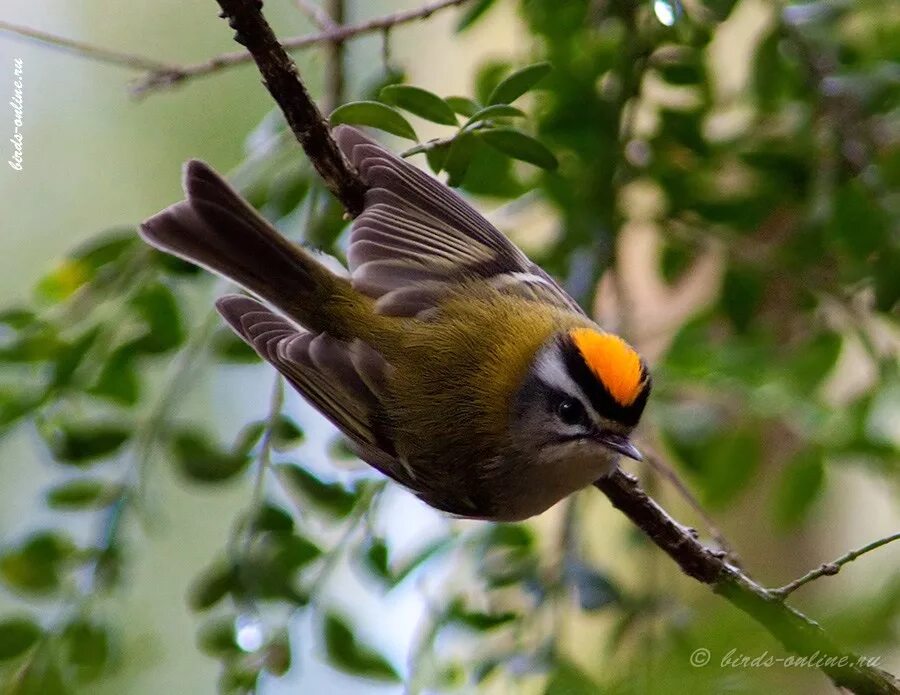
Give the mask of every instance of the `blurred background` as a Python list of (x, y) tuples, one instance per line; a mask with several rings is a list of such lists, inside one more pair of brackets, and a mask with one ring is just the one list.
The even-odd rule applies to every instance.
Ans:
[[(238, 49), (214, 2), (7, 0), (0, 5), (0, 97), (13, 99), (14, 60), (23, 65), (23, 171), (2, 164), (0, 184), (0, 693), (314, 692), (341, 693), (460, 692), (499, 693), (824, 692), (829, 681), (812, 668), (722, 666), (725, 656), (785, 655), (779, 644), (748, 618), (685, 576), (591, 488), (524, 525), (452, 522), (354, 460), (329, 426), (228, 334), (209, 309), (224, 284), (140, 246), (134, 225), (180, 197), (180, 166), (199, 157), (223, 172), (286, 234), (341, 258), (347, 224), (285, 128), (251, 63), (132, 94), (147, 72), (22, 39), (22, 26), (171, 65), (190, 65)], [(658, 469), (629, 463), (658, 500), (711, 544), (723, 544), (759, 583), (776, 587), (845, 552), (897, 531), (900, 424), (897, 305), (900, 294), (900, 6), (869, 0), (788, 4), (765, 1), (470, 0), (443, 4), (432, 15), (295, 53), (301, 75), (324, 109), (362, 100), (389, 102), (396, 119), (368, 106), (344, 112), (343, 119), (382, 127), (377, 137), (397, 152), (437, 137), (429, 153), (410, 160), (452, 184), (571, 291), (606, 327), (626, 335), (651, 362), (656, 388), (641, 428), (641, 443), (697, 496), (714, 529)], [(889, 545), (800, 590), (789, 599), (847, 647), (900, 671), (900, 544)], [(417, 2), (268, 1), (265, 13), (281, 39), (416, 9)], [(477, 134), (459, 127), (490, 101), (511, 102), (524, 113), (492, 117)], [(439, 106), (399, 100), (382, 86), (410, 84), (448, 99)], [(13, 110), (3, 107), (1, 141), (13, 135)], [(690, 654), (708, 648), (710, 665), (692, 667)]]

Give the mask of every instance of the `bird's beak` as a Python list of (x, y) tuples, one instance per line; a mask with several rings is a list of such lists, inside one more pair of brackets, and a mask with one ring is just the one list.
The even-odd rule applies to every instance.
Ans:
[(596, 441), (607, 448), (624, 456), (640, 462), (644, 458), (642, 454), (626, 436), (611, 432), (599, 432), (595, 437)]

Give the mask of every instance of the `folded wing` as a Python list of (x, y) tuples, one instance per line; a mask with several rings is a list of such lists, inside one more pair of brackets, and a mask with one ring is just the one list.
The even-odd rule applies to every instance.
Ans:
[(482, 279), (500, 291), (580, 312), (580, 307), (557, 283), (527, 257), (481, 215), (452, 190), (386, 150), (351, 127), (341, 126), (334, 133), (340, 147), (359, 172), (368, 189), (363, 212), (353, 224), (348, 252), (352, 283), (356, 289), (377, 299), (377, 310), (386, 315), (417, 316), (431, 309), (461, 281)]

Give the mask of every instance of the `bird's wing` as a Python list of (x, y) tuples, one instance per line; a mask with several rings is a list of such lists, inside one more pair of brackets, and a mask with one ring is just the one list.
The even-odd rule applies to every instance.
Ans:
[(386, 315), (415, 316), (432, 309), (459, 282), (473, 279), (484, 280), (502, 292), (552, 304), (568, 310), (582, 311), (575, 301), (548, 275), (528, 258), (461, 197), (446, 186), (388, 151), (353, 128), (342, 125), (333, 131), (339, 146), (358, 171), (367, 187), (364, 212), (353, 223), (348, 252), (352, 283), (356, 289), (377, 299), (376, 309)]
[(216, 302), (217, 309), (237, 334), (280, 372), (294, 388), (350, 439), (361, 458), (401, 484), (412, 487), (415, 483), (406, 469), (398, 460), (382, 405), (385, 380), (390, 368), (378, 353), (361, 341), (343, 342), (323, 333), (317, 335), (300, 329), (256, 300), (242, 295), (226, 295)]

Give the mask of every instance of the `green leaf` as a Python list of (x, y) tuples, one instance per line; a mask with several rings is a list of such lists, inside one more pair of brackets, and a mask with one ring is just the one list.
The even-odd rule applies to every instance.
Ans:
[(69, 465), (86, 466), (98, 459), (113, 455), (131, 438), (132, 430), (121, 424), (97, 422), (99, 423), (65, 423), (55, 427), (47, 427), (42, 432), (53, 456), (57, 461)]
[(9, 678), (4, 685), (3, 695), (73, 695), (70, 678), (64, 679), (59, 658), (56, 650), (51, 642), (47, 640), (40, 644), (29, 657), (26, 668), (21, 669), (15, 678)]
[(462, 184), (471, 161), (478, 147), (478, 141), (474, 136), (468, 133), (461, 133), (454, 138), (447, 153), (443, 166), (448, 174), (447, 186), (456, 187)]
[(351, 674), (369, 679), (399, 682), (400, 678), (396, 671), (385, 658), (367, 646), (359, 644), (351, 630), (343, 619), (335, 613), (327, 613), (324, 619), (324, 637), (326, 652), (330, 661), (336, 668)]
[(83, 683), (93, 682), (101, 676), (107, 664), (109, 656), (109, 635), (106, 627), (85, 618), (76, 618), (65, 627), (62, 636), (64, 644), (64, 657), (75, 670), (77, 679)]
[(139, 239), (134, 228), (129, 227), (107, 230), (78, 246), (72, 254), (73, 258), (83, 263), (94, 272), (107, 264), (123, 261), (128, 252), (138, 247)]
[(43, 631), (38, 624), (29, 618), (21, 617), (7, 617), (0, 620), (0, 661), (12, 659), (22, 654), (34, 645), (43, 636)]
[(60, 338), (58, 331), (53, 325), (38, 321), (25, 327), (22, 331), (0, 345), (0, 359), (7, 362), (24, 363), (40, 362), (57, 359), (61, 352), (67, 348), (68, 344)]
[(596, 611), (621, 602), (622, 594), (618, 586), (605, 574), (579, 560), (569, 559), (565, 565), (565, 578), (576, 590), (580, 606), (583, 611)]
[(445, 98), (444, 101), (452, 108), (454, 112), (464, 116), (469, 117), (478, 111), (480, 107), (479, 104), (469, 97), (459, 96), (451, 96)]
[(776, 522), (781, 528), (792, 528), (802, 522), (808, 515), (814, 503), (821, 494), (824, 488), (825, 474), (822, 450), (808, 449), (799, 453), (785, 467), (778, 483), (774, 500), (774, 514)]
[(465, 190), (475, 195), (495, 197), (502, 199), (512, 199), (523, 195), (527, 189), (518, 179), (514, 171), (513, 160), (504, 154), (488, 146), (479, 145), (471, 159), (462, 186)]
[(223, 449), (206, 437), (194, 431), (185, 430), (177, 433), (173, 439), (173, 450), (178, 468), (188, 478), (198, 482), (211, 483), (226, 481), (241, 472), (249, 462), (249, 455), (231, 452)]
[(532, 581), (537, 567), (537, 560), (534, 551), (535, 538), (533, 532), (522, 524), (495, 524), (484, 536), (478, 555), (481, 572), (490, 587), (506, 586), (515, 583)]
[(328, 449), (328, 453), (332, 460), (350, 462), (358, 459), (357, 455), (345, 437), (338, 435), (333, 440)]
[(44, 399), (40, 396), (26, 393), (20, 393), (16, 391), (10, 391), (0, 388), (0, 430), (15, 423), (19, 420), (31, 414), (35, 409), (41, 405)]
[(758, 470), (762, 453), (759, 429), (751, 424), (741, 429), (725, 432), (711, 444), (706, 453), (705, 472), (703, 483), (706, 500), (712, 505), (720, 507), (729, 502), (745, 488)]
[(154, 267), (158, 268), (162, 273), (175, 277), (188, 277), (200, 275), (203, 271), (201, 267), (183, 259), (152, 249), (150, 256), (150, 264)]
[(456, 28), (456, 32), (460, 33), (466, 30), (472, 26), (495, 4), (495, 0), (476, 0), (478, 1), (470, 5), (458, 22)]
[(231, 450), (232, 455), (239, 457), (248, 457), (261, 439), (266, 427), (265, 421), (253, 421), (244, 426), (238, 433)]
[(834, 199), (833, 215), (828, 228), (828, 234), (839, 242), (848, 253), (860, 260), (866, 260), (889, 242), (889, 223), (878, 203), (861, 182), (852, 180), (839, 189)]
[(52, 508), (62, 510), (98, 509), (106, 507), (116, 501), (121, 494), (121, 486), (98, 480), (90, 479), (75, 479), (52, 487), (46, 494), (47, 503)]
[(490, 146), (507, 155), (519, 160), (527, 162), (548, 170), (555, 170), (558, 165), (557, 159), (549, 149), (538, 140), (516, 129), (503, 127), (479, 132), (479, 137)]
[(505, 104), (495, 104), (481, 109), (471, 115), (470, 119), (463, 125), (466, 127), (479, 121), (484, 121), (496, 118), (525, 117), (527, 115), (518, 108)]
[(269, 503), (266, 503), (256, 512), (251, 521), (250, 527), (253, 533), (273, 532), (278, 533), (289, 533), (293, 531), (294, 527), (294, 521), (290, 514), (284, 510)]
[(741, 333), (746, 332), (755, 316), (763, 295), (763, 286), (760, 271), (752, 268), (731, 265), (726, 272), (723, 282), (721, 297), (722, 307), (737, 331)]
[(174, 349), (182, 344), (186, 336), (178, 303), (172, 291), (165, 285), (155, 283), (145, 286), (130, 302), (147, 327), (143, 336), (130, 343), (132, 349), (143, 354), (161, 354)]
[(64, 567), (75, 551), (75, 547), (70, 539), (57, 533), (46, 531), (41, 531), (30, 535), (17, 547), (5, 549), (0, 554), (0, 577), (11, 588), (21, 592), (42, 595), (50, 594), (59, 588)]
[(494, 60), (486, 63), (479, 67), (475, 77), (475, 95), (477, 102), (484, 104), (489, 103), (489, 97), (502, 79), (504, 74), (509, 70), (509, 63), (501, 60), (500, 61)]
[(131, 345), (125, 345), (113, 352), (105, 362), (96, 381), (89, 389), (89, 393), (129, 406), (136, 404), (140, 396), (140, 383), (135, 365), (136, 351)]
[(272, 640), (268, 644), (265, 649), (265, 668), (267, 672), (277, 676), (282, 676), (287, 673), (291, 666), (291, 649), (289, 635), (283, 634)]
[(663, 79), (670, 84), (677, 85), (693, 85), (702, 84), (705, 78), (702, 53), (696, 50), (688, 49), (677, 53), (671, 60), (667, 60), (655, 66)]
[(193, 581), (188, 594), (188, 604), (192, 611), (204, 611), (214, 606), (237, 587), (237, 575), (236, 568), (230, 563), (220, 562), (207, 569)]
[(96, 326), (85, 331), (77, 338), (62, 348), (55, 361), (54, 372), (51, 381), (52, 387), (59, 389), (69, 385), (75, 372), (88, 354), (90, 349), (97, 339), (101, 332), (100, 328)]
[(35, 288), (35, 292), (40, 300), (51, 303), (58, 303), (68, 299), (78, 290), (92, 279), (93, 274), (92, 270), (88, 264), (75, 258), (67, 258), (58, 262), (52, 270), (40, 279)]
[(703, 4), (712, 12), (715, 17), (715, 19), (721, 22), (726, 20), (737, 3), (737, 0), (704, 0)]
[(258, 354), (245, 342), (236, 336), (234, 332), (227, 328), (220, 328), (213, 334), (210, 345), (211, 353), (223, 362), (231, 363), (246, 364), (258, 363), (260, 359)]
[(497, 104), (509, 104), (531, 89), (552, 70), (551, 65), (546, 62), (540, 62), (523, 68), (514, 72), (499, 83), (492, 91), (487, 101), (488, 105)]
[(357, 492), (351, 491), (338, 483), (326, 483), (299, 465), (280, 464), (275, 467), (276, 472), (288, 491), (297, 501), (298, 507), (304, 508), (309, 502), (324, 512), (339, 518), (346, 516), (353, 509), (359, 496)]
[(472, 611), (465, 607), (461, 601), (455, 600), (449, 609), (447, 615), (449, 621), (455, 622), (477, 631), (483, 632), (491, 630), (517, 620), (520, 616), (515, 612), (492, 613), (486, 613), (478, 611)]
[(876, 301), (876, 308), (885, 313), (894, 311), (900, 301), (900, 273), (895, 272), (900, 265), (900, 249), (893, 247), (885, 247), (878, 255), (875, 260), (873, 270)]
[(806, 395), (813, 391), (833, 370), (841, 353), (844, 340), (840, 334), (828, 331), (820, 333), (800, 348), (795, 356), (788, 362), (789, 376), (794, 387), (799, 393)]
[(543, 695), (596, 695), (604, 690), (575, 664), (565, 659), (559, 659), (556, 663)]
[(272, 432), (272, 442), (275, 449), (279, 451), (283, 451), (295, 448), (303, 443), (305, 436), (301, 427), (291, 418), (283, 414), (276, 419)]
[(492, 545), (509, 547), (518, 550), (527, 551), (533, 548), (535, 544), (535, 536), (531, 529), (522, 524), (516, 524), (502, 523), (500, 524), (495, 524), (490, 530), (486, 538), (487, 543)]
[(398, 569), (394, 575), (394, 583), (398, 584), (403, 581), (418, 568), (424, 564), (430, 559), (453, 545), (455, 539), (451, 536), (444, 538), (440, 538), (429, 544), (404, 563), (400, 569)]
[(389, 85), (382, 89), (380, 95), (381, 100), (410, 112), (424, 119), (444, 125), (457, 125), (457, 118), (451, 106), (439, 96), (421, 88), (408, 85)]
[(305, 605), (309, 598), (297, 588), (296, 581), (297, 572), (320, 557), (322, 553), (321, 549), (307, 538), (298, 534), (274, 533), (265, 533), (257, 536), (246, 555), (240, 563), (237, 576), (239, 583), (238, 595), (254, 598), (281, 599), (300, 605)]
[(197, 633), (197, 643), (199, 650), (208, 655), (218, 658), (232, 656), (241, 652), (235, 638), (235, 618), (231, 616), (220, 616), (209, 620), (202, 624)]
[(21, 330), (33, 324), (37, 318), (35, 313), (31, 310), (23, 307), (10, 307), (0, 312), (0, 324), (5, 325), (15, 330)]
[(364, 556), (366, 566), (372, 573), (377, 578), (389, 584), (393, 584), (393, 577), (388, 564), (388, 549), (383, 539), (377, 538), (371, 538), (365, 547)]
[(379, 102), (369, 101), (361, 101), (344, 104), (333, 111), (329, 118), (331, 125), (348, 124), (370, 126), (401, 137), (416, 141), (417, 137), (412, 127), (406, 119), (395, 109)]
[(425, 155), (430, 167), (435, 174), (439, 174), (444, 168), (451, 145), (445, 142), (434, 145), (425, 150)]

